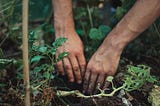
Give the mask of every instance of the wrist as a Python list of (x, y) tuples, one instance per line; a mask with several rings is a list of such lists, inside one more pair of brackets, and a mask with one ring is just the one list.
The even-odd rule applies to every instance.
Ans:
[(54, 21), (55, 34), (56, 36), (57, 37), (61, 36), (64, 37), (70, 36), (71, 33), (75, 32), (74, 22), (73, 21), (64, 19), (65, 20), (58, 19), (60, 20)]
[(117, 24), (117, 25), (110, 33), (106, 38), (103, 43), (105, 43), (102, 45), (109, 45), (106, 47), (113, 49), (115, 50), (113, 51), (118, 51), (119, 54), (121, 54), (121, 53), (128, 43), (129, 43), (139, 35), (139, 32), (136, 32), (130, 29), (128, 26), (127, 22), (123, 19)]
[(70, 29), (64, 28), (62, 29), (55, 29), (55, 35), (56, 39), (60, 37), (64, 37), (67, 38), (72, 37), (78, 34), (76, 33), (75, 29)]

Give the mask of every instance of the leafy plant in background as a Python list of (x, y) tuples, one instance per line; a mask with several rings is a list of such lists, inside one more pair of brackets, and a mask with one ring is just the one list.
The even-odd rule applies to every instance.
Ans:
[[(80, 36), (82, 39), (84, 43), (85, 49), (86, 59), (89, 60), (89, 59), (97, 49), (100, 45), (104, 39), (111, 30), (111, 27), (107, 26), (108, 25), (103, 25), (103, 17), (104, 19), (101, 8), (98, 7), (99, 5), (105, 3), (105, 1), (97, 0), (91, 1), (87, 0), (83, 0), (81, 1), (75, 1), (76, 8), (74, 8), (74, 11), (75, 17), (74, 17), (76, 21), (76, 28), (77, 32)], [(77, 5), (79, 4), (84, 4), (82, 5)]]
[(115, 17), (119, 20), (126, 14), (136, 1), (137, 0), (131, 0), (133, 1), (127, 0), (120, 0), (122, 5), (117, 7), (115, 14)]
[(91, 40), (90, 45), (87, 45), (86, 47), (86, 51), (88, 48), (88, 52), (90, 53), (90, 56), (95, 52), (102, 42), (107, 35), (111, 30), (112, 29), (108, 26), (104, 25), (101, 25), (97, 28), (91, 28), (89, 33), (89, 37)]

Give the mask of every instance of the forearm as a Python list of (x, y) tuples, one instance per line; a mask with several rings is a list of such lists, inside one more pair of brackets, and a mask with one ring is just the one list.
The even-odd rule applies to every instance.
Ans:
[(105, 42), (110, 42), (110, 45), (122, 51), (126, 45), (134, 39), (147, 28), (160, 16), (160, 1), (158, 0), (137, 0), (137, 1), (133, 7), (131, 9), (117, 25), (113, 30), (109, 36), (104, 40), (107, 40), (103, 42), (107, 43)]
[(73, 13), (72, 12), (72, 0), (52, 0), (54, 12), (54, 25), (56, 32), (56, 36), (63, 36), (66, 32), (73, 31), (74, 29)]

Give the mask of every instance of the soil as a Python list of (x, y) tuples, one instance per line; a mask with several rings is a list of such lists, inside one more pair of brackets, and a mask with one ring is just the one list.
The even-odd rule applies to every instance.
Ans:
[[(132, 105), (133, 106), (151, 106), (147, 99), (148, 97), (148, 92), (152, 90), (151, 89), (153, 85), (152, 84), (148, 84), (143, 87), (144, 88), (137, 90), (139, 91), (133, 91), (129, 93), (127, 93), (122, 97), (118, 97), (118, 93), (112, 97), (92, 98), (87, 99), (83, 99), (71, 96), (62, 98), (57, 98), (56, 96), (53, 100), (52, 105), (55, 106), (67, 106), (65, 105), (74, 106), (132, 106), (128, 104), (129, 105), (124, 104), (124, 103), (123, 99), (128, 100)], [(17, 88), (18, 84), (22, 83), (23, 81), (15, 79), (17, 74), (16, 71), (16, 67), (11, 65), (10, 68), (6, 68), (3, 72), (0, 78), (0, 83), (2, 82), (7, 84), (8, 85), (4, 87), (0, 87), (0, 106), (14, 106), (12, 105), (18, 106), (22, 106), (23, 102), (22, 96), (23, 92), (21, 92), (23, 88), (23, 86), (19, 86), (19, 88)], [(152, 67), (151, 73), (156, 76), (160, 76), (160, 72), (158, 71), (159, 67), (159, 63), (157, 61), (157, 63), (149, 58), (143, 56), (143, 61), (139, 63), (143, 63), (148, 65)], [(9, 42), (2, 46), (8, 50), (3, 49), (5, 50), (5, 56), (10, 57), (12, 57), (11, 53), (14, 53), (19, 50), (18, 49), (16, 43), (15, 45), (11, 44), (11, 43), (15, 43), (11, 40), (9, 40), (7, 41)], [(60, 76), (65, 82), (69, 89), (67, 90), (72, 90), (76, 89), (80, 90), (82, 89), (82, 85), (78, 85), (74, 83), (71, 83), (67, 82), (67, 78), (65, 77)], [(115, 83), (117, 86), (122, 84), (120, 83), (122, 83), (118, 74), (117, 75), (115, 81)], [(62, 85), (62, 87), (64, 83), (59, 82), (59, 80), (55, 80), (57, 81), (53, 81), (53, 86)], [(124, 73), (123, 70), (125, 70), (125, 66), (129, 63), (126, 62), (126, 64), (123, 64), (122, 67), (122, 72), (119, 73)], [(11, 48), (6, 47), (9, 45), (13, 45)], [(15, 58), (20, 56), (21, 55), (12, 56)], [(60, 88), (57, 89), (61, 89), (61, 86)], [(38, 98), (36, 99), (41, 99), (39, 98)]]
[[(66, 104), (66, 105), (71, 106), (150, 106), (152, 105), (148, 102), (147, 98), (148, 100), (148, 92), (150, 92), (152, 87), (153, 87), (153, 84), (147, 83), (149, 84), (144, 85), (144, 87), (142, 89), (134, 91), (127, 93), (129, 92), (125, 92), (125, 95), (121, 96), (118, 95), (122, 94), (120, 92), (116, 93), (113, 97), (108, 97), (90, 98), (84, 99), (71, 96), (65, 97), (60, 99), (63, 99), (65, 102), (65, 100), (69, 100), (71, 102)], [(67, 87), (71, 88), (71, 90), (77, 89), (81, 90), (81, 88), (80, 88), (82, 85), (71, 84)], [(63, 106), (62, 101), (61, 103), (58, 99), (60, 98), (55, 98), (53, 102), (53, 106)], [(116, 81), (114, 83), (117, 83), (115, 84), (119, 85), (119, 82), (116, 82), (119, 81), (117, 77), (116, 76)], [(128, 101), (128, 103), (125, 102)]]
[(101, 98), (92, 98), (81, 100), (80, 103), (70, 105), (73, 106), (126, 106), (121, 102), (123, 101), (119, 98), (115, 97), (105, 97)]

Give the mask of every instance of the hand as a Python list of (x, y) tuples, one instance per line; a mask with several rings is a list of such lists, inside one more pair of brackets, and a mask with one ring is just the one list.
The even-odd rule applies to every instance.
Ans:
[[(133, 40), (142, 32), (154, 22), (160, 15), (160, 5), (159, 0), (154, 0), (154, 2), (149, 0), (148, 1), (144, 0), (140, 0), (135, 3), (135, 4), (129, 11), (121, 20), (116, 26), (110, 33), (105, 40), (102, 45), (94, 55), (93, 55), (88, 64), (87, 69), (85, 74), (84, 89), (86, 91), (89, 93), (91, 93), (97, 85), (97, 83), (100, 83), (101, 86), (105, 87), (103, 83), (105, 82), (106, 77), (110, 75), (114, 75), (116, 71), (122, 51), (127, 44)], [(149, 6), (147, 9), (141, 8), (148, 5)]]
[(120, 57), (121, 51), (118, 51), (118, 49), (116, 49), (110, 45), (109, 45), (108, 41), (106, 41), (107, 43), (102, 44), (95, 54), (92, 56), (87, 66), (87, 69), (85, 73), (84, 86), (83, 85), (84, 89), (84, 93), (85, 92), (89, 94), (94, 93), (92, 92), (96, 93), (98, 91), (97, 87), (99, 83), (100, 86), (102, 90), (103, 89), (107, 87), (108, 86), (108, 82), (106, 82), (107, 75), (108, 76), (113, 76), (116, 72)]
[(56, 55), (57, 57), (60, 53), (65, 52), (69, 52), (69, 56), (64, 58), (63, 60), (58, 62), (57, 65), (58, 70), (60, 74), (64, 75), (66, 73), (70, 82), (74, 82), (76, 79), (77, 83), (81, 83), (82, 81), (82, 77), (81, 73), (85, 73), (84, 72), (86, 65), (86, 63), (83, 51), (83, 45), (79, 37), (75, 31), (71, 31), (73, 32), (65, 33), (65, 35), (60, 37), (64, 37), (68, 38), (67, 42), (61, 47), (58, 50)]

